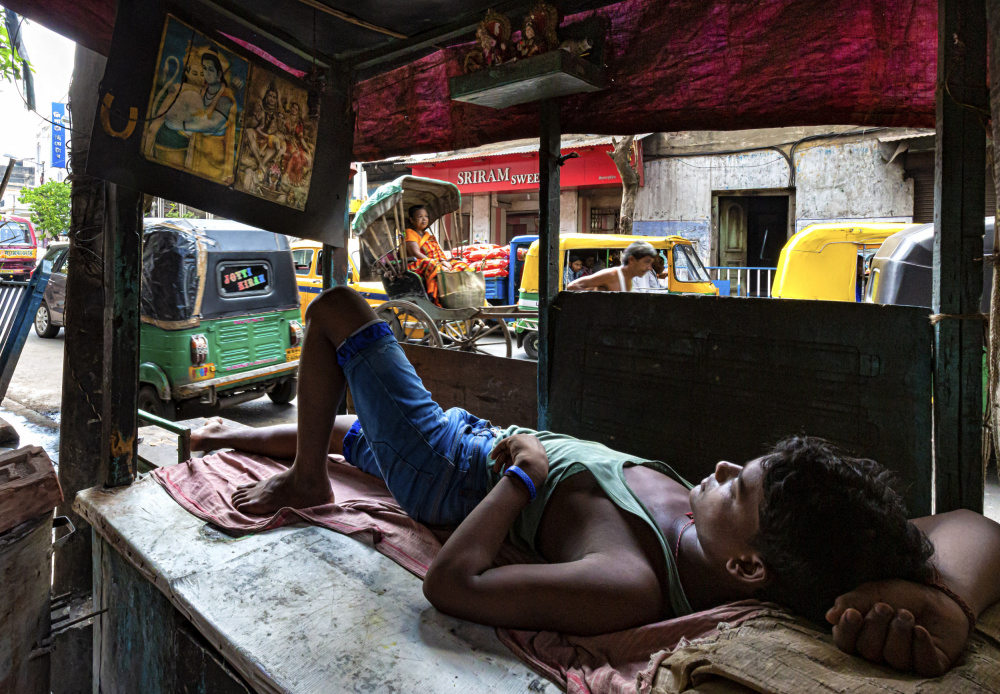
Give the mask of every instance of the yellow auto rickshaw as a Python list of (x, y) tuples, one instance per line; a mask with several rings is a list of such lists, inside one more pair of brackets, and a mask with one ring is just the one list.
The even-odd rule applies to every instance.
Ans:
[[(668, 275), (663, 293), (718, 295), (718, 289), (713, 284), (691, 241), (680, 236), (653, 237), (612, 234), (564, 234), (559, 237), (559, 290), (563, 289), (565, 270), (571, 256), (592, 257), (595, 262), (591, 269), (595, 271), (618, 264), (618, 258), (623, 250), (636, 241), (646, 241), (661, 252)], [(538, 311), (539, 273), (539, 242), (535, 241), (531, 245), (525, 258), (518, 299), (519, 309), (526, 311)], [(518, 347), (523, 347), (530, 358), (538, 358), (538, 322), (537, 314), (518, 318), (514, 325)]]
[(781, 251), (772, 289), (772, 296), (776, 298), (824, 300), (855, 302), (863, 301), (866, 271), (870, 260), (889, 236), (915, 225), (908, 223), (879, 223), (839, 224), (811, 224), (793, 236)]
[[(309, 303), (322, 291), (322, 262), (323, 244), (309, 240), (300, 240), (291, 244), (302, 313), (303, 317)], [(358, 269), (358, 251), (349, 254), (349, 264), (348, 285), (360, 293), (371, 306), (375, 307), (388, 300), (383, 287), (378, 277), (364, 278)]]

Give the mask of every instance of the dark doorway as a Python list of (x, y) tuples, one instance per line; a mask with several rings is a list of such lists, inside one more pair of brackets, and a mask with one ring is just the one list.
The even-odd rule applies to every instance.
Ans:
[[(757, 196), (748, 198), (747, 250), (749, 267), (772, 268), (777, 267), (778, 257), (787, 239), (789, 197), (784, 195), (779, 196)], [(753, 296), (770, 296), (770, 286), (773, 281), (773, 272), (749, 272), (748, 279), (748, 295)]]
[(779, 255), (787, 239), (788, 227), (788, 213), (789, 199), (787, 195), (779, 196), (757, 196), (748, 198), (747, 248), (748, 255), (747, 265), (751, 267), (776, 267)]
[(511, 239), (518, 236), (537, 233), (537, 228), (538, 212), (524, 212), (512, 213), (508, 212), (506, 219), (507, 225), (505, 243), (509, 244)]
[[(775, 268), (781, 251), (788, 237), (789, 195), (746, 195), (742, 196), (718, 196), (720, 265), (724, 267), (743, 268)], [(770, 284), (773, 279), (773, 272), (750, 270), (741, 270), (738, 275), (728, 274), (730, 279), (736, 279), (741, 294), (753, 296), (769, 296)]]

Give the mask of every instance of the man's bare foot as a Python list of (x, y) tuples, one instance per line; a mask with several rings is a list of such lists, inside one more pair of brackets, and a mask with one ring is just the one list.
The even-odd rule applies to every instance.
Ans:
[(307, 508), (334, 502), (334, 496), (328, 478), (321, 481), (301, 481), (293, 473), (295, 468), (290, 468), (256, 483), (240, 486), (232, 496), (232, 502), (237, 511), (242, 513), (260, 515), (273, 513), (284, 507), (299, 508)]
[(208, 420), (204, 426), (191, 431), (191, 450), (196, 451), (207, 452), (219, 449), (225, 447), (221, 442), (222, 438), (232, 431), (223, 423), (222, 417), (215, 417)]

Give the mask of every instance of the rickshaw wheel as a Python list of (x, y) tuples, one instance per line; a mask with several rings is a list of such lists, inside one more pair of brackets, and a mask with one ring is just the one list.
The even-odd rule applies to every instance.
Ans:
[(499, 319), (485, 319), (478, 318), (462, 321), (440, 321), (439, 330), (444, 348), (458, 351), (473, 352), (483, 354), (493, 354), (486, 350), (481, 342), (486, 338), (492, 336), (502, 336), (505, 344), (507, 358), (512, 357), (512, 339), (506, 321)]
[(442, 348), (442, 338), (435, 324), (423, 310), (411, 302), (399, 300), (392, 300), (383, 303), (374, 308), (377, 317), (386, 321), (399, 343)]

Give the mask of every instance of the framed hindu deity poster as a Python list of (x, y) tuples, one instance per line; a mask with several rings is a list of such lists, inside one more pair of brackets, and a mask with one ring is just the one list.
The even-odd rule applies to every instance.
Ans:
[[(121, 0), (87, 162), (87, 173), (222, 216), (273, 231), (343, 246), (354, 117), (347, 105), (348, 77), (333, 70), (312, 70), (312, 75), (267, 58), (267, 53), (232, 34), (246, 27), (226, 25), (225, 16), (212, 14), (211, 5)], [(323, 195), (310, 194), (319, 185)]]
[(248, 60), (225, 48), (175, 17), (168, 15), (164, 24), (156, 70), (145, 120), (141, 151), (147, 160), (201, 177), (225, 185), (231, 185), (235, 179), (236, 150), (242, 130), (246, 88), (251, 68)]
[(236, 189), (251, 194), (298, 209), (304, 209), (309, 193), (318, 118), (310, 116), (308, 108), (308, 92), (289, 81), (262, 70), (255, 70), (249, 84), (247, 106), (244, 119), (245, 128), (237, 159)]

